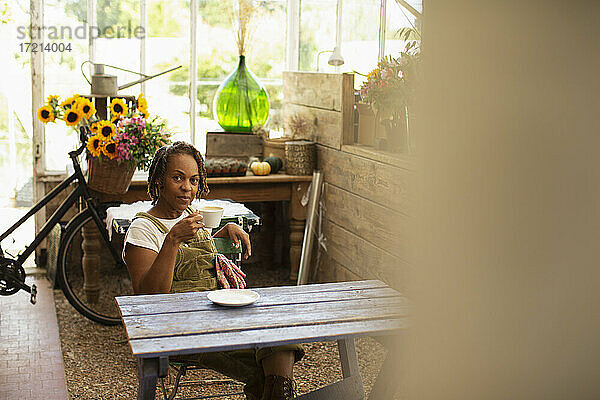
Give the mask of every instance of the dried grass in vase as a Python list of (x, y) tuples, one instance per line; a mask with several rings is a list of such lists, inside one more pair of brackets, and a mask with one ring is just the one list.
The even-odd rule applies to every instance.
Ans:
[(258, 8), (252, 0), (237, 0), (237, 6), (234, 6), (233, 25), (236, 36), (236, 40), (238, 47), (239, 55), (241, 56), (245, 55), (252, 31), (252, 21), (255, 14), (257, 14)]

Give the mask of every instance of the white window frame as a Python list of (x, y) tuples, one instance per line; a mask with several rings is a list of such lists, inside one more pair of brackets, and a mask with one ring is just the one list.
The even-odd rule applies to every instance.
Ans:
[(300, 15), (300, 0), (288, 0), (286, 12), (287, 14), (286, 39), (286, 71), (297, 71), (299, 63), (299, 37)]
[[(196, 108), (198, 79), (196, 79), (197, 73), (197, 39), (198, 0), (190, 0), (190, 44), (191, 48), (189, 64), (190, 74), (190, 128), (191, 140), (194, 145), (197, 141), (196, 126)], [(300, 11), (301, 0), (287, 0), (287, 15), (285, 65), (286, 71), (298, 71), (299, 57)], [(33, 131), (34, 169), (36, 176), (56, 175), (56, 171), (46, 170), (45, 150), (45, 137), (44, 126), (34, 118)], [(43, 53), (31, 53), (32, 83), (32, 104), (34, 111), (42, 105), (44, 97), (44, 74)], [(385, 54), (386, 10), (388, 1), (393, 1), (404, 7), (412, 14), (418, 18), (422, 15), (404, 0), (381, 0), (379, 21), (379, 47), (378, 56), (379, 60)], [(31, 14), (31, 22), (33, 26), (43, 26), (43, 0), (30, 0)], [(87, 0), (88, 24), (94, 26), (97, 20), (96, 0)], [(145, 37), (140, 40), (140, 71), (143, 75), (146, 71), (146, 41)], [(147, 33), (147, 0), (140, 0), (140, 24)], [(89, 59), (94, 63), (96, 54), (95, 38), (89, 35)], [(337, 11), (336, 22), (338, 32), (342, 25), (342, 13)], [(337, 10), (341, 9), (343, 0), (337, 0)], [(336, 43), (341, 41), (341, 37), (336, 37)], [(142, 93), (145, 89), (145, 83), (142, 83)], [(90, 65), (90, 75), (92, 72), (92, 65)]]

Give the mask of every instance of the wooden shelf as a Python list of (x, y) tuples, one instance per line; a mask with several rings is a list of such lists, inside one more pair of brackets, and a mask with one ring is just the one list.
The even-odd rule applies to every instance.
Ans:
[[(249, 172), (245, 176), (231, 177), (211, 177), (207, 178), (208, 185), (214, 184), (243, 183), (276, 183), (299, 182), (308, 182), (312, 181), (312, 175), (288, 175), (283, 173), (271, 174), (264, 176), (256, 176)], [(132, 185), (134, 186), (147, 185), (147, 176), (145, 177), (141, 174), (137, 174), (133, 176)]]

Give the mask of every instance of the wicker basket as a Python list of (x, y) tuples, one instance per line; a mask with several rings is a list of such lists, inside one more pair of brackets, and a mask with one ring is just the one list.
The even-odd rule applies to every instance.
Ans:
[(276, 138), (272, 139), (266, 139), (264, 142), (264, 151), (263, 153), (265, 158), (273, 156), (278, 157), (282, 160), (283, 164), (281, 171), (286, 173), (285, 148), (285, 142), (290, 140), (292, 138)]
[(285, 145), (286, 173), (289, 175), (312, 175), (316, 165), (316, 148), (314, 142), (306, 141), (287, 141)]
[(119, 164), (116, 160), (111, 160), (104, 157), (101, 162), (97, 157), (90, 157), (88, 171), (88, 187), (96, 191), (108, 194), (124, 194), (128, 189), (135, 171), (135, 167), (128, 163), (123, 162)]

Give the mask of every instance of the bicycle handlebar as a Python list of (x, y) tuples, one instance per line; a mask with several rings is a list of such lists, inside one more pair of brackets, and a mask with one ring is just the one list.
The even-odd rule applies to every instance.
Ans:
[(72, 150), (74, 151), (69, 152), (69, 156), (72, 158), (77, 157), (85, 150), (86, 146), (86, 144), (82, 144), (77, 150)]
[(78, 156), (85, 150), (89, 134), (91, 133), (88, 127), (81, 126), (80, 129), (80, 140), (82, 144), (78, 149), (73, 151), (69, 152), (69, 157), (74, 158)]

